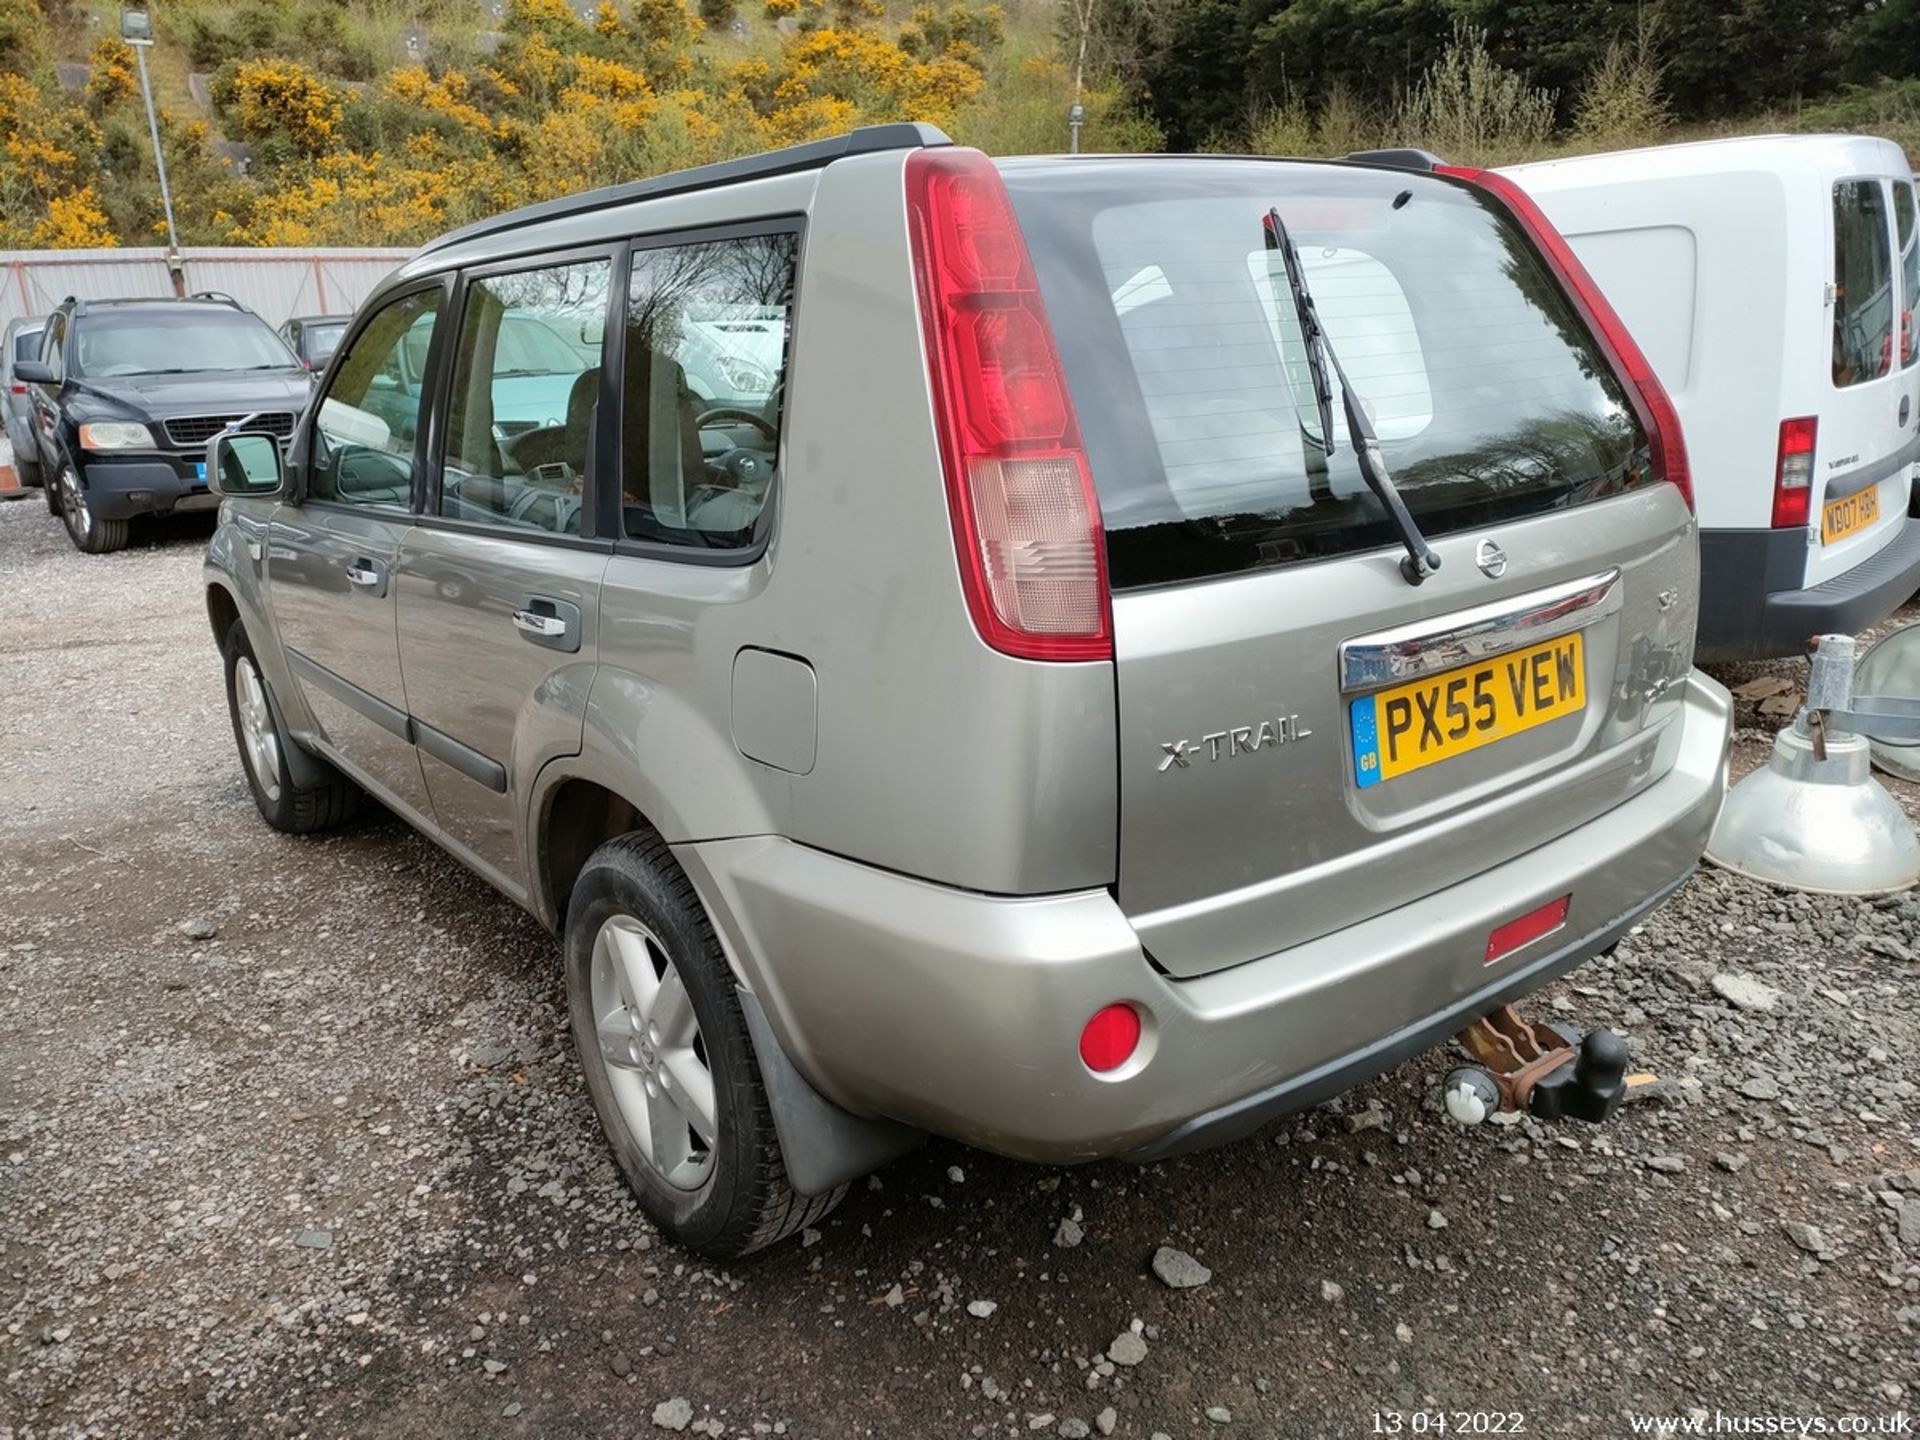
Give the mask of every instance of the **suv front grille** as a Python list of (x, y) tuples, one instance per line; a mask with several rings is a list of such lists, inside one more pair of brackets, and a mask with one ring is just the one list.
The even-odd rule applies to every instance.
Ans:
[[(228, 425), (247, 418), (247, 412), (232, 414), (177, 417), (164, 421), (164, 427), (169, 443), (177, 447), (202, 446)], [(283, 439), (292, 435), (296, 417), (292, 412), (266, 412), (255, 415), (247, 427), (249, 431), (265, 431)]]

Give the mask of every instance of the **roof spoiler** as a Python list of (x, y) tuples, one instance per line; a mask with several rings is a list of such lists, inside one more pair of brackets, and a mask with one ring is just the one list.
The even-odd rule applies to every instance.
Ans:
[(1431, 172), (1447, 163), (1431, 152), (1417, 148), (1405, 147), (1351, 152), (1344, 157), (1349, 162), (1425, 172)]
[(823, 168), (838, 159), (858, 154), (948, 146), (954, 142), (939, 128), (925, 123), (905, 122), (861, 127), (845, 134), (734, 160), (709, 164), (622, 185), (585, 192), (530, 206), (458, 229), (426, 245), (420, 253), (431, 253), (454, 244), (563, 217), (584, 214), (637, 201)]

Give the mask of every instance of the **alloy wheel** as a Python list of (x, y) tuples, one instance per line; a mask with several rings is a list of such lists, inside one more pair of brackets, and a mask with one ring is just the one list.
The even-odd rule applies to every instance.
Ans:
[(703, 1036), (683, 979), (659, 938), (632, 915), (618, 914), (607, 919), (595, 937), (591, 962), (591, 1000), (597, 1039), (614, 1100), (632, 1136), (653, 1169), (668, 1184), (681, 1190), (697, 1190), (712, 1170), (717, 1128), (717, 1092)]
[(234, 668), (235, 703), (243, 749), (248, 766), (268, 803), (278, 802), (280, 794), (280, 756), (278, 735), (262, 681), (251, 659), (243, 654), (236, 657)]

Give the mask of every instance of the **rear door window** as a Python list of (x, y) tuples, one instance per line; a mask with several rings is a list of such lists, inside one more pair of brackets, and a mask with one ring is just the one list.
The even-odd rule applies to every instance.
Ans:
[(1886, 190), (1880, 179), (1844, 181), (1834, 187), (1834, 320), (1832, 376), (1835, 387), (1845, 388), (1879, 379), (1892, 371), (1895, 322), (1895, 297)]
[(1624, 491), (1647, 476), (1646, 440), (1619, 384), (1559, 285), (1513, 220), (1479, 191), (1425, 176), (1340, 166), (1156, 159), (1005, 172), (1053, 323), (1101, 498), (1113, 585), (1124, 589), (1347, 554), (1396, 543), (1382, 508), (1359, 473), (1335, 383), (1333, 455), (1327, 456), (1283, 261), (1263, 245), (1261, 217), (1277, 206), (1294, 237), (1323, 327), (1378, 432), (1386, 461), (1411, 510), (1429, 535), (1522, 517)]
[(1920, 358), (1920, 335), (1916, 335), (1915, 314), (1920, 307), (1920, 227), (1916, 223), (1915, 189), (1911, 183), (1895, 182), (1893, 192), (1899, 267), (1901, 273), (1899, 342), (1902, 367), (1911, 366)]
[(453, 371), (439, 509), (442, 516), (566, 534), (579, 534), (586, 475), (601, 393), (601, 347), (606, 326), (612, 266), (609, 259), (591, 259), (476, 278), (467, 288)]

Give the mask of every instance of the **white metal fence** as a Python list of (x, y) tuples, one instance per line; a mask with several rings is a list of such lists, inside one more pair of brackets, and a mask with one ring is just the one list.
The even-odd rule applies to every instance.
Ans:
[[(186, 292), (209, 290), (228, 293), (276, 327), (290, 316), (350, 312), (388, 274), (411, 255), (407, 250), (331, 248), (302, 249), (188, 248), (181, 251)], [(147, 248), (0, 252), (0, 326), (22, 315), (44, 315), (69, 295), (87, 299), (173, 295), (174, 289), (162, 247)]]

